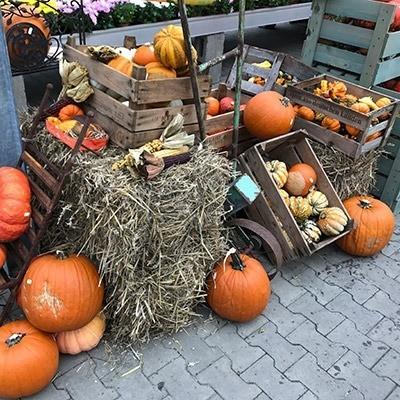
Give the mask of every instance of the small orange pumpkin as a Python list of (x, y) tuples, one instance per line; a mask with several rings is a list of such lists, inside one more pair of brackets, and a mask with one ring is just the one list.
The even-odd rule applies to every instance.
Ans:
[(335, 132), (339, 132), (341, 128), (341, 125), (339, 120), (333, 118), (327, 117), (325, 117), (322, 121), (321, 125), (326, 128), (330, 130)]
[(79, 107), (76, 105), (71, 104), (64, 107), (59, 111), (59, 115), (58, 117), (60, 121), (65, 121), (74, 119), (74, 117), (79, 116), (83, 116), (84, 114), (83, 110)]
[(205, 98), (205, 101), (208, 105), (208, 114), (212, 116), (215, 116), (219, 114), (220, 104), (220, 102), (214, 97), (210, 97), (212, 96)]
[(356, 138), (360, 132), (360, 130), (356, 128), (346, 124), (345, 126), (346, 130), (349, 134), (351, 137)]
[(2, 269), (6, 261), (7, 257), (7, 249), (4, 244), (0, 244), (0, 269)]
[(134, 64), (132, 61), (127, 58), (123, 56), (117, 56), (108, 62), (108, 66), (109, 66), (114, 69), (127, 76), (131, 77), (133, 72)]
[(136, 50), (135, 54), (133, 58), (133, 62), (137, 64), (142, 66), (146, 66), (148, 64), (153, 62), (157, 62), (158, 60), (154, 52), (154, 47), (151, 45), (143, 45), (136, 49)]
[(347, 86), (342, 82), (336, 81), (334, 82), (329, 84), (329, 93), (331, 98), (333, 99), (340, 98), (344, 98), (347, 92)]
[(314, 121), (315, 117), (315, 113), (311, 108), (304, 106), (300, 106), (302, 107), (299, 107), (297, 112), (297, 116), (303, 119), (310, 121)]
[(146, 65), (147, 79), (150, 80), (160, 79), (171, 78), (176, 78), (176, 72), (172, 69), (166, 67), (162, 64), (159, 62), (152, 62)]
[(312, 187), (316, 184), (317, 180), (317, 175), (314, 169), (310, 165), (303, 163), (299, 163), (294, 165), (289, 169), (288, 174), (288, 178), (285, 187), (284, 187), (287, 192), (293, 196), (306, 196), (309, 192)]
[(366, 143), (370, 142), (374, 140), (383, 136), (382, 131), (377, 131), (379, 132), (376, 132), (371, 135), (367, 138)]
[(360, 102), (353, 104), (351, 107), (352, 110), (365, 114), (368, 114), (370, 111), (370, 109), (368, 105), (364, 103), (358, 103)]
[(354, 221), (354, 229), (347, 235), (340, 239), (337, 243), (340, 248), (347, 253), (356, 256), (371, 256), (379, 252), (389, 243), (395, 228), (395, 218), (393, 213), (387, 205), (381, 201), (368, 196), (356, 196), (344, 201), (344, 205), (349, 215)]
[(218, 264), (214, 269), (207, 280), (207, 301), (213, 311), (223, 318), (239, 322), (246, 322), (255, 318), (264, 310), (268, 303), (271, 293), (270, 282), (267, 274), (261, 263), (255, 259), (243, 254), (238, 255), (234, 254), (225, 261)]

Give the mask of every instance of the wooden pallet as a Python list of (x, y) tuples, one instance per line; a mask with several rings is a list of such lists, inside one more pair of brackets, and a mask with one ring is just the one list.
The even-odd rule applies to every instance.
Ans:
[[(338, 120), (343, 124), (347, 124), (360, 130), (360, 132), (355, 140), (334, 132), (315, 123), (296, 117), (295, 128), (307, 130), (311, 137), (324, 144), (333, 146), (347, 155), (355, 159), (365, 153), (385, 144), (389, 136), (396, 118), (397, 113), (399, 109), (399, 101), (394, 98), (390, 98), (391, 104), (380, 109), (366, 114), (355, 111), (350, 108), (313, 94), (313, 88), (320, 85), (321, 80), (335, 81), (337, 78), (327, 75), (321, 75), (317, 77), (307, 80), (295, 85), (288, 87), (286, 95), (293, 103), (309, 107), (315, 111)], [(359, 98), (369, 96), (376, 100), (383, 96), (379, 93), (349, 82), (345, 82), (349, 92)], [(392, 114), (390, 118), (373, 125), (373, 120), (386, 113)], [(372, 140), (368, 139), (377, 132), (382, 132), (382, 136)]]
[[(312, 7), (312, 15), (308, 23), (307, 38), (304, 44), (302, 58), (303, 62), (310, 66), (317, 68), (320, 72), (327, 73), (337, 76), (341, 76), (346, 80), (355, 82), (367, 87), (381, 83), (396, 77), (400, 74), (400, 32), (389, 32), (396, 6), (377, 1), (363, 0), (313, 0)], [(349, 18), (369, 21), (376, 24), (374, 30), (337, 21), (342, 18)], [(331, 15), (334, 19), (327, 19), (325, 15)]]
[[(91, 79), (101, 85), (102, 89), (94, 88), (95, 93), (85, 102), (84, 108), (94, 112), (94, 122), (98, 123), (107, 131), (112, 141), (123, 148), (136, 148), (160, 136), (163, 130), (175, 115), (181, 113), (185, 118), (185, 131), (192, 132), (198, 130), (198, 123), (193, 98), (191, 82), (189, 77), (169, 79), (146, 80), (146, 71), (144, 67), (137, 66), (133, 70), (133, 76), (129, 77), (110, 67), (105, 64), (93, 59), (88, 53), (87, 46), (77, 46), (73, 40), (69, 39), (68, 43), (64, 47), (64, 58), (71, 62), (75, 61), (87, 68)], [(200, 97), (204, 98), (209, 95), (211, 88), (211, 82), (208, 75), (201, 75), (199, 79)], [(129, 106), (124, 104), (109, 94), (109, 90), (129, 102)], [(174, 100), (182, 100), (184, 106), (171, 106), (167, 104)], [(206, 107), (203, 103), (204, 119), (206, 114)], [(129, 38), (131, 45), (135, 43), (134, 38)]]
[(265, 167), (265, 161), (277, 159), (286, 163), (288, 167), (297, 163), (303, 162), (312, 166), (317, 174), (317, 187), (327, 196), (330, 206), (340, 207), (347, 214), (345, 209), (311, 147), (306, 132), (301, 130), (267, 141), (257, 144), (245, 152), (239, 157), (242, 170), (253, 178), (262, 189), (262, 193), (248, 209), (250, 218), (260, 223), (272, 232), (280, 244), (286, 261), (310, 255), (335, 241), (349, 232), (352, 228), (352, 223), (349, 216), (349, 222), (344, 232), (339, 236), (327, 238), (316, 244), (309, 244), (303, 236), (293, 216), (283, 200), (271, 175)]

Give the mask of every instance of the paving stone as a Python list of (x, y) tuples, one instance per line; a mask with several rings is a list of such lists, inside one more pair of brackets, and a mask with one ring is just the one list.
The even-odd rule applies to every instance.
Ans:
[(350, 383), (351, 385), (364, 394), (366, 400), (383, 400), (390, 394), (395, 387), (393, 382), (386, 378), (379, 377), (361, 364), (357, 355), (350, 351), (340, 359), (328, 372), (337, 379), (343, 379)]
[[(301, 274), (305, 271), (310, 268), (309, 266), (304, 263), (300, 262), (298, 260), (294, 261), (291, 261), (283, 265), (280, 270), (281, 275), (288, 281), (289, 281), (294, 278)], [(320, 257), (317, 258), (322, 260), (324, 260)]]
[(386, 400), (400, 400), (400, 387), (397, 387), (389, 396)]
[(285, 337), (303, 322), (306, 320), (302, 315), (295, 314), (285, 307), (281, 305), (277, 296), (273, 294), (270, 298), (269, 304), (267, 310), (263, 312), (264, 317), (265, 316), (276, 325), (280, 334)]
[(271, 283), (272, 287), (272, 292), (279, 297), (280, 302), (283, 306), (287, 306), (305, 293), (306, 293), (306, 290), (298, 286), (296, 286), (290, 283), (285, 279), (278, 273)]
[(245, 370), (256, 361), (264, 355), (264, 353), (260, 348), (251, 346), (241, 337), (237, 333), (236, 326), (233, 324), (227, 324), (216, 334), (211, 336), (206, 339), (206, 343), (211, 346), (217, 346), (232, 360), (232, 369), (239, 373), (243, 372)]
[(306, 266), (312, 269), (320, 279), (325, 279), (332, 271), (337, 269), (337, 267), (333, 266), (331, 262), (328, 262), (326, 258), (323, 257), (317, 253), (315, 253), (311, 256), (302, 258), (301, 261), (296, 261), (300, 266), (296, 269), (301, 270), (301, 265)]
[(338, 399), (359, 400), (363, 399), (362, 394), (352, 388), (350, 384), (342, 380), (337, 380), (317, 365), (315, 357), (308, 353), (294, 365), (286, 371), (285, 375), (293, 381), (300, 381), (310, 390), (316, 395), (319, 400), (329, 400)]
[(396, 260), (400, 259), (400, 247), (398, 241), (396, 241), (392, 240), (381, 252), (383, 254)]
[(318, 252), (318, 254), (330, 263), (334, 265), (347, 261), (353, 258), (354, 257), (344, 252), (338, 247), (334, 244), (331, 245), (326, 247), (325, 247)]
[(248, 383), (242, 380), (231, 368), (231, 361), (226, 357), (222, 357), (208, 368), (200, 373), (197, 378), (200, 383), (210, 385), (223, 399), (232, 399), (236, 398), (242, 400), (252, 400), (260, 394), (261, 390), (254, 384)]
[(398, 352), (400, 352), (400, 327), (395, 325), (391, 320), (385, 318), (376, 325), (368, 334), (369, 337), (374, 340), (379, 340), (387, 345), (391, 347)]
[(77, 355), (71, 356), (73, 355), (60, 355), (59, 367), (57, 375), (60, 376), (64, 374), (74, 368), (77, 368), (82, 364), (89, 359), (88, 353), (84, 352)]
[(317, 330), (321, 333), (325, 335), (335, 328), (338, 324), (344, 320), (344, 318), (341, 314), (337, 313), (331, 312), (319, 303), (318, 303), (313, 295), (309, 293), (307, 293), (295, 302), (288, 307), (291, 311), (302, 314), (310, 320), (316, 324)]
[(395, 324), (400, 325), (400, 305), (392, 301), (388, 295), (382, 291), (378, 291), (372, 298), (367, 301), (364, 305), (367, 308), (378, 312), (394, 322)]
[(200, 337), (205, 338), (216, 333), (216, 332), (228, 323), (228, 321), (221, 318), (211, 312), (211, 314), (209, 314), (208, 318), (204, 319), (200, 318), (198, 322), (197, 321), (195, 325), (197, 328), (197, 333)]
[(311, 391), (307, 391), (299, 400), (318, 400), (318, 399)]
[(258, 316), (258, 317), (251, 321), (246, 323), (238, 323), (234, 325), (236, 325), (238, 334), (243, 338), (245, 338), (252, 334), (257, 332), (264, 325), (268, 322), (267, 318), (263, 315), (262, 314)]
[(389, 350), (388, 346), (381, 342), (371, 340), (370, 338), (357, 330), (355, 325), (351, 320), (346, 319), (331, 332), (326, 336), (332, 341), (344, 345), (359, 356), (363, 364), (368, 368), (370, 368)]
[(201, 337), (196, 335), (196, 327), (189, 327), (178, 334), (174, 336), (174, 344), (176, 349), (186, 361), (188, 371), (193, 374), (196, 374), (208, 367), (217, 360), (223, 356), (222, 351), (217, 347), (209, 347)]
[[(385, 271), (386, 274), (390, 277), (394, 279), (399, 276), (400, 276), (400, 262), (399, 260), (395, 260), (389, 257), (388, 257), (381, 253), (378, 253), (377, 255), (373, 257), (373, 264)], [(398, 245), (400, 248), (399, 244)]]
[(261, 394), (257, 396), (254, 400), (273, 400), (263, 392)]
[(158, 387), (164, 387), (171, 397), (175, 400), (186, 400), (190, 399), (207, 400), (215, 393), (209, 386), (200, 385), (186, 369), (186, 364), (183, 358), (179, 357), (159, 370), (158, 372), (154, 374), (149, 378), (152, 383)]
[(261, 347), (269, 356), (273, 358), (275, 362), (275, 366), (279, 371), (283, 372), (303, 356), (306, 352), (301, 346), (297, 346), (292, 344), (287, 340), (278, 334), (276, 326), (273, 323), (269, 322), (260, 329), (260, 331), (255, 333), (247, 338), (246, 341), (252, 345)]
[(309, 268), (301, 274), (291, 280), (290, 282), (297, 286), (303, 287), (316, 296), (318, 302), (324, 305), (326, 304), (339, 295), (343, 290), (335, 286), (329, 284), (319, 278), (313, 270)]
[(347, 348), (341, 345), (332, 342), (318, 332), (316, 330), (314, 324), (309, 321), (306, 321), (288, 336), (287, 335), (287, 340), (294, 344), (302, 345), (307, 350), (317, 358), (317, 362), (323, 369), (327, 369), (333, 365), (337, 360), (347, 352)]
[(273, 359), (270, 356), (266, 355), (241, 375), (244, 380), (250, 383), (255, 383), (269, 396), (274, 400), (297, 400), (307, 390), (300, 382), (292, 382), (288, 379), (275, 368)]
[(359, 329), (362, 333), (366, 333), (380, 321), (384, 317), (379, 313), (372, 311), (368, 310), (354, 301), (350, 295), (346, 293), (342, 293), (336, 298), (326, 306), (329, 310), (342, 313), (344, 315), (356, 324), (358, 331)]
[(23, 398), (26, 400), (70, 400), (71, 398), (67, 391), (63, 390), (57, 390), (53, 384), (48, 385), (44, 390), (37, 394), (32, 396), (26, 397)]
[(91, 398), (98, 400), (116, 400), (119, 396), (118, 392), (114, 389), (105, 387), (94, 373), (95, 364), (90, 360), (86, 360), (78, 369), (72, 369), (68, 372), (54, 381), (54, 383), (57, 389), (63, 389), (68, 391), (68, 392), (74, 400), (87, 400), (89, 393)]
[(400, 385), (400, 353), (396, 352), (396, 351), (392, 349), (374, 366), (373, 371), (380, 376), (387, 377), (391, 379), (399, 385)]

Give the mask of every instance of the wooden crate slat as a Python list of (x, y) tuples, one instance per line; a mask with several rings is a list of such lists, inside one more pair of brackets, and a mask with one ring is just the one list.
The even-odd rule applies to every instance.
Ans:
[(380, 198), (384, 201), (390, 203), (388, 204), (393, 204), (394, 200), (397, 199), (400, 189), (400, 156), (398, 155), (392, 164), (392, 168), (385, 185), (382, 191)]
[(350, 0), (336, 0), (332, 1), (327, 1), (325, 11), (328, 14), (344, 17), (367, 20), (368, 21), (376, 22), (377, 18), (377, 14), (379, 13), (381, 3), (373, 1), (367, 1), (363, 0), (362, 2), (358, 1)]
[(36, 208), (32, 208), (32, 210), (31, 215), (32, 219), (38, 227), (41, 227), (43, 225), (44, 221), (44, 217)]
[(305, 80), (317, 74), (317, 71), (309, 66), (301, 62), (296, 58), (290, 55), (286, 54), (284, 58), (281, 66), (281, 70), (289, 74), (294, 76), (300, 80)]
[(399, 57), (393, 59), (387, 60), (382, 62), (377, 65), (377, 70), (376, 77), (374, 83), (374, 84), (378, 84), (389, 80), (396, 76), (400, 75), (400, 56), (397, 56)]
[(52, 201), (48, 195), (37, 185), (34, 181), (30, 180), (30, 184), (32, 192), (36, 197), (40, 203), (44, 206), (46, 210), (50, 210), (52, 205)]
[(400, 54), (400, 31), (396, 31), (398, 32), (392, 32), (388, 33), (387, 38), (386, 44), (383, 52), (382, 57), (385, 58), (393, 55)]

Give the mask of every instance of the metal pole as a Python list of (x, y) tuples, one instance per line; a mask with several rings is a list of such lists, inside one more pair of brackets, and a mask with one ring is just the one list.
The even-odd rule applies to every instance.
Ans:
[(186, 8), (184, 0), (178, 0), (181, 23), (183, 31), (184, 36), (185, 48), (189, 66), (191, 83), (193, 94), (195, 107), (198, 121), (199, 131), (199, 135), (195, 135), (195, 143), (196, 145), (204, 141), (206, 137), (204, 119), (203, 113), (201, 107), (201, 100), (197, 77), (197, 68), (193, 59), (192, 52), (192, 46)]

